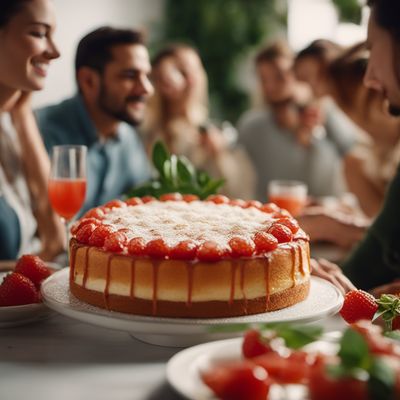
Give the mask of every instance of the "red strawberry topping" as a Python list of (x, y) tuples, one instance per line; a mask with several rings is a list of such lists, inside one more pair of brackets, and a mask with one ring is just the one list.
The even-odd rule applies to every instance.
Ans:
[(51, 272), (44, 262), (41, 258), (35, 255), (23, 255), (18, 261), (15, 267), (15, 272), (19, 273), (25, 276), (31, 280), (38, 289), (42, 281), (52, 274)]
[(112, 232), (105, 238), (103, 247), (105, 248), (103, 249), (113, 252), (122, 252), (124, 248), (127, 244), (127, 238), (125, 234), (121, 232)]
[(90, 210), (84, 214), (83, 218), (91, 218), (100, 219), (100, 220), (104, 219), (105, 215), (103, 208), (99, 207), (98, 207)]
[(104, 243), (106, 239), (113, 231), (112, 227), (108, 225), (100, 225), (94, 230), (89, 239), (89, 244), (93, 246), (99, 247), (103, 247)]
[(189, 260), (194, 259), (196, 256), (198, 245), (197, 247), (196, 243), (190, 240), (186, 240), (180, 242), (175, 246), (171, 248), (170, 256), (172, 259), (176, 259)]
[(164, 258), (169, 255), (170, 249), (163, 239), (159, 238), (161, 239), (155, 239), (148, 242), (146, 246), (146, 253), (150, 256), (156, 258)]
[(126, 199), (126, 204), (129, 206), (134, 206), (138, 205), (143, 204), (143, 201), (138, 197), (133, 197), (131, 198), (127, 200)]
[(257, 232), (254, 236), (254, 244), (255, 242), (256, 250), (257, 254), (259, 254), (271, 251), (277, 248), (278, 244), (278, 241), (276, 237), (269, 233), (265, 232)]
[(96, 228), (96, 225), (92, 223), (90, 223), (85, 225), (78, 230), (76, 234), (76, 240), (81, 243), (84, 244), (89, 244), (89, 241), (90, 237)]
[(139, 237), (135, 237), (130, 240), (128, 244), (128, 253), (131, 255), (138, 256), (142, 256), (146, 254), (145, 250), (146, 246), (146, 244), (143, 238)]
[(364, 291), (360, 290), (352, 290), (346, 294), (342, 308), (340, 311), (340, 314), (347, 323), (353, 323), (362, 319), (366, 319), (371, 320), (378, 308), (378, 305), (375, 298), (370, 294)]
[(255, 250), (255, 246), (254, 242), (251, 241), (240, 237), (233, 237), (233, 238), (229, 240), (229, 245), (231, 249), (231, 255), (236, 258), (241, 257), (249, 257), (253, 254)]
[(228, 204), (230, 200), (228, 197), (218, 194), (220, 195), (211, 195), (207, 197), (207, 201), (210, 201), (216, 204)]
[(127, 206), (125, 202), (118, 199), (113, 199), (115, 200), (110, 201), (103, 206), (106, 208), (119, 208)]
[(197, 195), (191, 194), (184, 194), (182, 198), (184, 202), (190, 203), (190, 202), (199, 200), (199, 197)]
[(12, 273), (7, 275), (0, 286), (0, 306), (12, 306), (28, 304), (35, 303), (39, 302), (39, 295), (37, 290), (33, 282), (27, 277), (17, 272)]
[(286, 226), (279, 223), (274, 223), (268, 230), (267, 232), (271, 234), (277, 239), (279, 243), (284, 243), (289, 242), (293, 240), (293, 235), (291, 230)]
[(167, 193), (169, 194), (164, 194), (160, 196), (159, 200), (162, 201), (178, 201), (182, 200), (182, 195), (179, 193)]
[(298, 222), (294, 219), (289, 217), (287, 218), (280, 218), (276, 220), (276, 223), (278, 223), (288, 227), (294, 235), (300, 228)]
[(219, 261), (225, 254), (225, 250), (219, 245), (216, 242), (212, 241), (204, 241), (199, 247), (197, 253), (198, 260), (210, 262)]

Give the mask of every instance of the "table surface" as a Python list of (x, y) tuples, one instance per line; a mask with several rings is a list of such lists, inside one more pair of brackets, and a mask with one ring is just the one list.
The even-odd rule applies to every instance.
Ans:
[[(168, 384), (165, 377), (166, 362), (181, 349), (150, 345), (139, 341), (127, 333), (94, 326), (55, 314), (48, 319), (27, 325), (17, 327), (0, 329), (0, 398), (6, 400), (92, 400), (179, 400), (183, 399)], [(342, 329), (344, 325), (338, 317), (332, 317), (322, 321), (326, 331)]]

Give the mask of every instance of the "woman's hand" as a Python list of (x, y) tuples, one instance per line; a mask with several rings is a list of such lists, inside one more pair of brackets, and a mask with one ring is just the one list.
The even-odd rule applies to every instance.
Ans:
[(343, 273), (339, 266), (324, 259), (314, 260), (316, 259), (310, 259), (311, 270), (311, 274), (329, 281), (341, 291), (343, 295), (352, 290), (357, 289), (352, 283)]

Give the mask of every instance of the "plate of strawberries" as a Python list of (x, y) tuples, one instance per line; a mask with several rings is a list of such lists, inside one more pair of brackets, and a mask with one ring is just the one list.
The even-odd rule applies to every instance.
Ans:
[(59, 266), (54, 263), (46, 263), (39, 257), (35, 255), (23, 255), (17, 260), (0, 262), (0, 328), (16, 326), (25, 324), (45, 318), (50, 315), (50, 310), (43, 304), (41, 296), (40, 289), (42, 282), (52, 274)]

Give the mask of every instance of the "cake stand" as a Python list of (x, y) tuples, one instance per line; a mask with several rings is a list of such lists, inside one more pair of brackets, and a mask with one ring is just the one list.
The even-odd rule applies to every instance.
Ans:
[(69, 267), (55, 273), (42, 283), (41, 289), (44, 303), (52, 309), (64, 315), (78, 320), (107, 328), (126, 331), (139, 340), (153, 344), (177, 347), (185, 347), (214, 340), (231, 338), (241, 335), (241, 325), (248, 324), (285, 322), (308, 323), (317, 321), (334, 314), (341, 308), (343, 298), (339, 290), (327, 281), (316, 277), (311, 277), (310, 293), (306, 300), (293, 306), (277, 311), (239, 317), (203, 319), (173, 318), (166, 318), (125, 314), (99, 308), (82, 302), (74, 297), (69, 291)]

